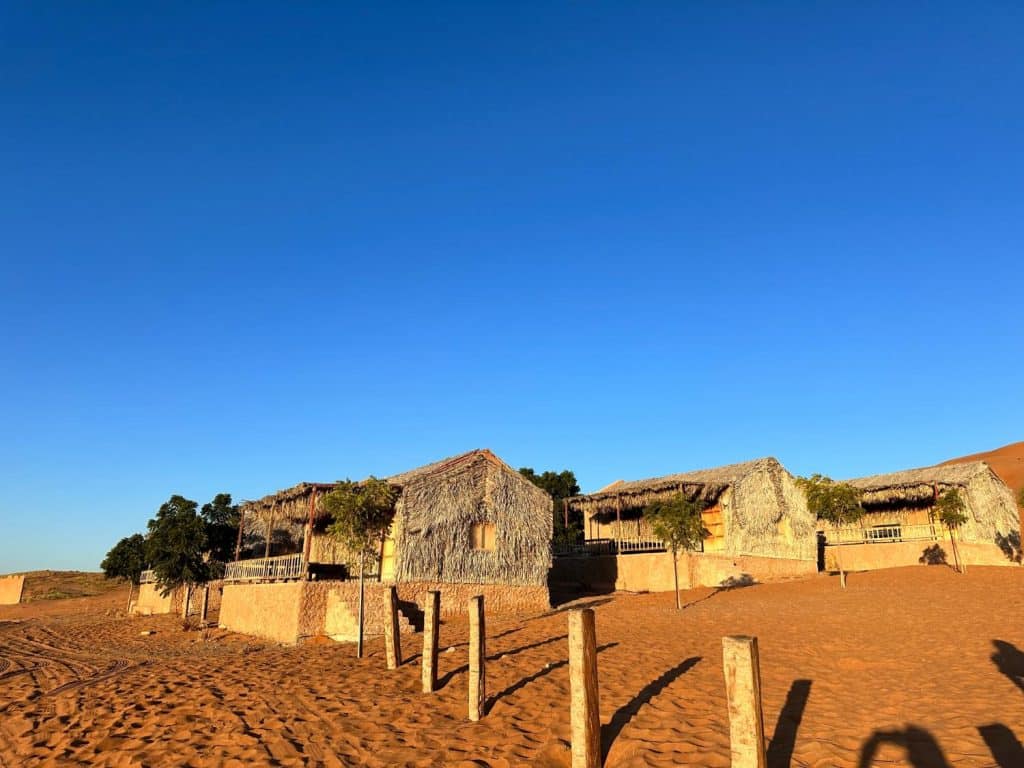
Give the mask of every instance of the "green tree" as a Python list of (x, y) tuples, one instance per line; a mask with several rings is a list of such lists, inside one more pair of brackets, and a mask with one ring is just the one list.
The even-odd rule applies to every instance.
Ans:
[(583, 536), (583, 521), (581, 512), (569, 510), (567, 515), (562, 501), (579, 494), (580, 489), (573, 471), (567, 469), (560, 472), (548, 471), (538, 474), (530, 467), (519, 468), (520, 474), (545, 491), (552, 497), (553, 538), (555, 542), (568, 545), (579, 542)]
[(197, 512), (197, 503), (178, 495), (174, 495), (160, 507), (155, 517), (149, 521), (146, 542), (146, 557), (152, 568), (156, 581), (164, 595), (183, 585), (193, 585), (206, 582), (210, 577), (210, 570), (205, 558), (208, 547), (205, 522)]
[[(827, 522), (838, 528), (858, 522), (864, 516), (864, 510), (861, 504), (861, 492), (849, 483), (838, 482), (820, 474), (815, 474), (808, 478), (802, 477), (797, 479), (797, 483), (806, 496), (809, 511), (819, 519)], [(846, 585), (846, 576), (842, 564), (841, 547), (836, 546), (836, 556), (840, 574), (840, 584), (843, 589)]]
[(232, 495), (225, 493), (220, 493), (215, 496), (211, 502), (203, 505), (200, 514), (204, 521), (210, 559), (219, 563), (225, 563), (234, 559), (234, 553), (239, 527), (239, 511), (238, 506), (232, 503)]
[(365, 567), (367, 559), (376, 560), (394, 517), (394, 507), (399, 493), (388, 482), (372, 477), (358, 484), (347, 479), (323, 498), (322, 507), (332, 520), (327, 529), (328, 534), (359, 559), (359, 602), (357, 656), (363, 658)]
[(140, 534), (134, 534), (119, 541), (107, 554), (101, 564), (101, 568), (107, 578), (121, 578), (129, 581), (129, 589), (128, 604), (130, 608), (134, 588), (139, 585), (142, 573), (146, 568), (145, 538)]
[(969, 520), (966, 514), (966, 505), (957, 489), (949, 489), (939, 496), (936, 502), (936, 512), (940, 521), (949, 531), (955, 566), (960, 573), (965, 573), (966, 567), (959, 555), (956, 537), (958, 529)]
[(703, 526), (702, 515), (706, 505), (699, 501), (689, 500), (682, 493), (678, 493), (667, 500), (650, 504), (644, 509), (644, 517), (649, 521), (654, 536), (664, 542), (672, 556), (676, 603), (677, 610), (681, 610), (681, 604), (678, 579), (678, 551), (695, 549), (711, 533)]

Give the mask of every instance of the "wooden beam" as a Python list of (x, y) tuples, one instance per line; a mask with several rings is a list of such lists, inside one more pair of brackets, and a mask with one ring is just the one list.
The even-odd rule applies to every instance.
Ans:
[(486, 691), (486, 659), (484, 598), (481, 594), (469, 599), (469, 617), (468, 716), (471, 721), (479, 721), (485, 713)]
[(723, 660), (730, 727), (731, 768), (767, 768), (767, 762), (765, 746), (757, 638), (748, 636), (727, 636), (722, 638), (723, 648)]
[(428, 591), (424, 615), (424, 630), (422, 660), (422, 689), (424, 693), (432, 693), (436, 688), (437, 681), (440, 604), (441, 593), (437, 591)]
[(395, 586), (391, 586), (385, 593), (385, 624), (384, 629), (387, 667), (390, 671), (396, 669), (402, 664), (402, 658), (400, 640), (397, 590)]
[(601, 768), (601, 732), (599, 708), (599, 688), (598, 683), (595, 615), (593, 609), (575, 609), (568, 614), (571, 729), (571, 768)]

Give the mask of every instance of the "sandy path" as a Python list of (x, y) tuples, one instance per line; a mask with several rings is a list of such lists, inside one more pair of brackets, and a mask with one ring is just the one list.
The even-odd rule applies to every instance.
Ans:
[[(490, 712), (479, 724), (466, 721), (466, 623), (461, 618), (442, 625), (441, 676), (442, 689), (432, 697), (419, 694), (418, 636), (404, 636), (406, 665), (391, 674), (384, 669), (383, 647), (371, 641), (367, 659), (356, 661), (350, 645), (278, 647), (221, 631), (185, 633), (171, 617), (126, 619), (107, 615), (122, 596), (0, 609), (0, 765), (201, 766), (567, 765), (568, 757), (566, 616), (562, 611), (535, 617), (488, 617)], [(856, 766), (863, 755), (869, 765), (1024, 767), (1024, 618), (1020, 613), (1024, 568), (976, 568), (962, 577), (945, 568), (910, 568), (852, 576), (846, 593), (826, 577), (717, 593), (698, 589), (685, 594), (690, 606), (677, 614), (670, 595), (621, 595), (589, 599), (597, 611), (602, 718), (608, 766), (729, 766), (720, 637), (732, 633), (757, 634), (761, 650), (766, 724), (772, 766)]]

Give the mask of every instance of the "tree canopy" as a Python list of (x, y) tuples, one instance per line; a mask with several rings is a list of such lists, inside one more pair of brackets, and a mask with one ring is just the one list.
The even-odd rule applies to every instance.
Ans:
[(101, 568), (107, 578), (123, 578), (136, 585), (140, 584), (141, 574), (146, 569), (145, 537), (139, 533), (121, 539), (107, 554), (101, 564)]
[(967, 522), (966, 505), (957, 489), (949, 489), (939, 496), (936, 502), (936, 508), (939, 520), (948, 528), (955, 529)]
[(653, 534), (660, 540), (674, 553), (683, 550), (695, 549), (711, 533), (704, 527), (701, 514), (706, 506), (701, 502), (687, 499), (682, 493), (677, 493), (667, 500), (655, 502), (647, 506), (644, 511), (644, 518), (650, 523)]
[(838, 527), (857, 522), (863, 516), (864, 512), (861, 502), (861, 492), (849, 483), (838, 482), (820, 474), (815, 474), (808, 478), (802, 477), (797, 479), (798, 486), (804, 491), (810, 512), (818, 518), (829, 522)]
[(146, 542), (146, 556), (164, 595), (183, 584), (196, 584), (208, 581), (210, 577), (210, 568), (204, 557), (208, 547), (205, 521), (197, 512), (197, 503), (178, 495), (174, 495), (160, 507), (155, 517), (149, 521)]
[(358, 483), (348, 480), (342, 482), (323, 499), (322, 507), (333, 519), (327, 529), (328, 534), (354, 554), (373, 558), (377, 556), (379, 546), (391, 525), (394, 515), (394, 506), (399, 492), (388, 483), (371, 476), (365, 481)]
[(215, 496), (211, 502), (203, 505), (200, 513), (205, 525), (207, 544), (211, 559), (220, 562), (228, 562), (234, 558), (234, 550), (237, 539), (239, 524), (239, 513), (238, 506), (232, 503), (232, 496), (227, 493), (220, 493)]
[(525, 467), (519, 469), (520, 474), (548, 493), (553, 499), (552, 515), (553, 519), (553, 534), (556, 541), (573, 542), (582, 537), (583, 527), (582, 514), (578, 512), (570, 512), (567, 528), (563, 508), (562, 500), (579, 494), (580, 489), (573, 471), (567, 469), (560, 472), (548, 471), (538, 474), (533, 468)]

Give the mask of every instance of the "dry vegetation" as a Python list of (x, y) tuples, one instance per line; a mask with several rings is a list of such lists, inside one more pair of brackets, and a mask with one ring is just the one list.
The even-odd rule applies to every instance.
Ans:
[(96, 596), (105, 594), (124, 587), (124, 582), (106, 579), (102, 573), (94, 572), (41, 570), (26, 573), (24, 592), (22, 596), (22, 602), (27, 603), (42, 600), (50, 600)]

